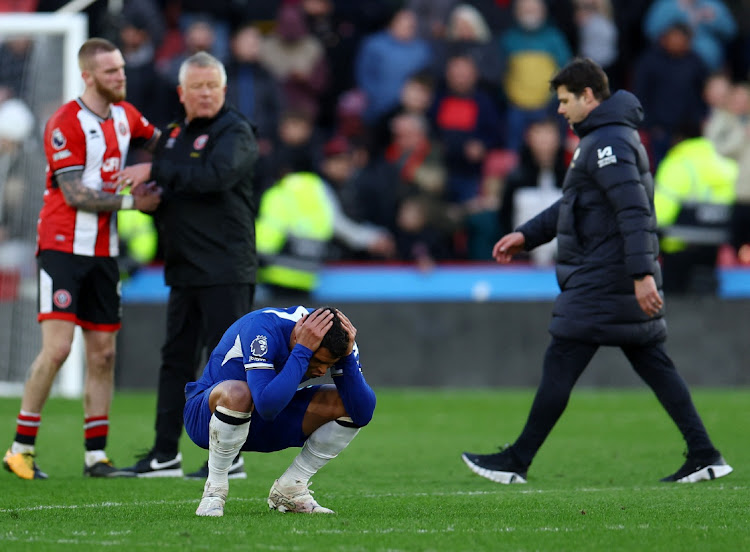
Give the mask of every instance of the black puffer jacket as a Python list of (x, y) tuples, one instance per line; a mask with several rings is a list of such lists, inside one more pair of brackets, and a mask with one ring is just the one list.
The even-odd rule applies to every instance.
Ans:
[(663, 341), (666, 337), (666, 325), (661, 315), (649, 317), (640, 308), (634, 293), (634, 278), (651, 273), (660, 289), (662, 282), (658, 260), (658, 242), (653, 201), (653, 180), (650, 173), (647, 155), (636, 130), (643, 118), (643, 111), (637, 98), (628, 92), (618, 91), (592, 111), (585, 120), (573, 127), (581, 140), (568, 170), (563, 186), (563, 198), (517, 229), (524, 234), (527, 250), (558, 237), (557, 277), (561, 292), (556, 301), (549, 330), (553, 336), (606, 345), (632, 345)]
[(165, 265), (165, 280), (168, 286), (206, 286), (254, 283), (256, 274), (255, 219), (257, 211), (253, 186), (253, 167), (258, 155), (258, 148), (254, 132), (249, 121), (237, 111), (224, 107), (213, 119), (197, 118), (187, 124), (182, 121), (171, 124), (162, 135), (155, 154), (150, 176), (164, 189), (162, 202), (154, 215), (163, 241)]

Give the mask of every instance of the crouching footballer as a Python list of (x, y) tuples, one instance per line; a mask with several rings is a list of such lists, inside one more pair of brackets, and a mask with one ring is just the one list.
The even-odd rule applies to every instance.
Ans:
[[(331, 509), (318, 505), (309, 488), (311, 477), (345, 448), (372, 418), (376, 402), (375, 394), (364, 379), (355, 342), (356, 329), (345, 315), (336, 309), (325, 307), (310, 311), (301, 305), (284, 309), (264, 308), (245, 315), (230, 326), (212, 353), (200, 379), (187, 384), (184, 417), (186, 432), (195, 444), (209, 451), (209, 473), (196, 515), (222, 517), (228, 493), (228, 472), (233, 461), (240, 451), (272, 452), (292, 447), (301, 447), (301, 451), (289, 467), (272, 485), (268, 499), (269, 508), (284, 512), (307, 513), (335, 513)], [(334, 383), (299, 388), (300, 382), (325, 375), (330, 368)]]

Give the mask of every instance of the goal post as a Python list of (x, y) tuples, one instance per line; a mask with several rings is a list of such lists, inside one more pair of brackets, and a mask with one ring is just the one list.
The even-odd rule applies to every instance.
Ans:
[(63, 71), (61, 103), (71, 100), (82, 92), (80, 76), (77, 59), (78, 50), (88, 37), (88, 18), (85, 14), (75, 13), (5, 13), (0, 18), (0, 40), (16, 37), (26, 37), (40, 35), (61, 35), (63, 47), (60, 53), (60, 61)]
[[(58, 13), (3, 13), (0, 17), (0, 43), (19, 38), (29, 39), (33, 46), (24, 73), (30, 93), (20, 99), (28, 104), (35, 118), (34, 132), (16, 149), (14, 158), (2, 166), (13, 167), (0, 175), (0, 194), (13, 195), (15, 202), (12, 208), (15, 225), (13, 235), (4, 246), (12, 245), (14, 255), (0, 254), (0, 288), (3, 287), (2, 270), (22, 276), (12, 292), (7, 288), (0, 295), (0, 396), (19, 396), (22, 392), (26, 373), (41, 344), (40, 334), (36, 320), (36, 270), (32, 254), (36, 237), (36, 224), (44, 189), (44, 168), (46, 163), (42, 141), (43, 129), (47, 119), (57, 107), (79, 95), (83, 90), (77, 59), (78, 49), (88, 37), (88, 17), (81, 13)], [(76, 328), (74, 342), (70, 354), (59, 375), (53, 388), (53, 393), (67, 397), (81, 397), (83, 389), (84, 351), (81, 328)]]

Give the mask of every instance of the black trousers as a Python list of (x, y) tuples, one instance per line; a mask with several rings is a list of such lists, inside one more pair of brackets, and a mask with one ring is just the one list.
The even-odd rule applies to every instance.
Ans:
[[(522, 462), (528, 466), (566, 408), (573, 387), (598, 349), (600, 345), (556, 338), (553, 338), (545, 354), (542, 377), (524, 429), (512, 448)], [(651, 387), (659, 401), (680, 430), (687, 444), (688, 454), (701, 454), (714, 449), (703, 423), (695, 408), (687, 386), (667, 354), (662, 343), (643, 346), (622, 346), (622, 350), (638, 375)]]
[(183, 426), (183, 413), (185, 402), (185, 384), (196, 379), (197, 370), (203, 368), (204, 359), (218, 343), (226, 329), (239, 318), (251, 310), (254, 297), (255, 287), (252, 283), (200, 287), (172, 287), (168, 298), (166, 338), (161, 350), (161, 365), (158, 385), (155, 450), (163, 453), (176, 454)]

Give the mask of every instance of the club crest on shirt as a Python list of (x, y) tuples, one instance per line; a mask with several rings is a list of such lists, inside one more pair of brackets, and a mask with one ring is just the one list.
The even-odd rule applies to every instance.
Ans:
[(251, 357), (258, 358), (264, 358), (268, 350), (268, 338), (264, 335), (257, 335), (255, 339), (250, 343), (250, 349)]
[(127, 134), (128, 130), (127, 126), (125, 123), (121, 121), (118, 125), (118, 130), (120, 134), (124, 136)]
[(208, 136), (209, 135), (205, 134), (196, 138), (193, 144), (194, 149), (197, 150), (202, 150), (205, 146), (208, 140)]
[(66, 144), (66, 139), (62, 132), (59, 128), (55, 128), (51, 134), (51, 143), (54, 148), (58, 150), (62, 149)]

